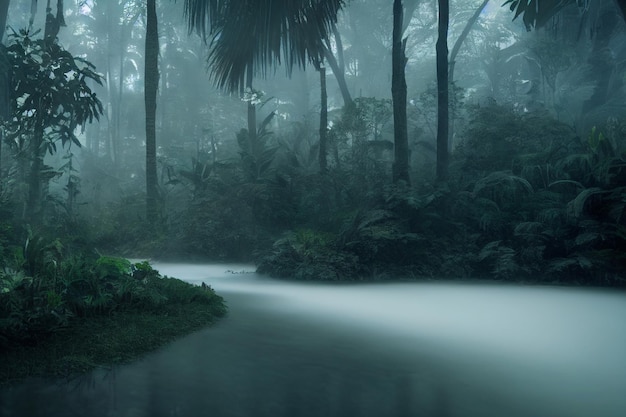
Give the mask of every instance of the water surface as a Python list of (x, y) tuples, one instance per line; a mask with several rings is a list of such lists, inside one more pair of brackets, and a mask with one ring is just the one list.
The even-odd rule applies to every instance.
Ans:
[(196, 283), (206, 282), (226, 298), (231, 312), (214, 326), (181, 339), (133, 363), (110, 370), (99, 370), (70, 382), (29, 381), (21, 385), (0, 391), (0, 416), (246, 416), (263, 417), (328, 416), (523, 417), (626, 417), (626, 293), (617, 291), (500, 285), (445, 283), (320, 284), (277, 281), (252, 273), (254, 267), (243, 265), (204, 265), (156, 264), (160, 272)]

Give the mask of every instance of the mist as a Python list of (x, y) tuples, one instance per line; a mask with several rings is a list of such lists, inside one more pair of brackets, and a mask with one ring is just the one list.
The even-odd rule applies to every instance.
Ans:
[(363, 0), (145, 0), (11, 0), (0, 4), (0, 275), (0, 416), (110, 415), (427, 416), (626, 416), (624, 399), (626, 328), (623, 324), (626, 250), (626, 11), (623, 1)]

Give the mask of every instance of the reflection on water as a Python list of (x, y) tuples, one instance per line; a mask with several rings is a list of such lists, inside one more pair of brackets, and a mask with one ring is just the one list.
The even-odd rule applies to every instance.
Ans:
[(110, 370), (100, 370), (69, 382), (46, 383), (34, 380), (0, 392), (0, 416), (272, 416), (391, 416), (465, 417), (480, 416), (565, 416), (626, 417), (626, 294), (619, 292), (475, 284), (407, 283), (342, 285), (308, 284), (274, 281), (250, 272), (253, 268), (243, 265), (189, 265), (157, 264), (162, 273), (198, 283), (207, 282), (227, 299), (231, 313), (215, 326), (186, 337), (130, 365)]

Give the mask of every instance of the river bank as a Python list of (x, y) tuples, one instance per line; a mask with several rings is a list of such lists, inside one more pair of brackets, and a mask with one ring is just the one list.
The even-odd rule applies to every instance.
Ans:
[(563, 415), (574, 416), (622, 417), (626, 411), (623, 394), (626, 366), (623, 355), (626, 333), (621, 319), (626, 313), (626, 295), (621, 291), (468, 283), (425, 282), (341, 284), (308, 283), (273, 280), (237, 266), (215, 265), (155, 264), (162, 273), (179, 276), (193, 283), (206, 282), (224, 297), (229, 306), (229, 315), (211, 327), (178, 339), (130, 364), (92, 371), (68, 383), (36, 380), (0, 390), (0, 417), (27, 415), (34, 417), (113, 416), (156, 417), (212, 414), (227, 417), (356, 416), (433, 417), (514, 417)]
[[(0, 327), (0, 353), (3, 359), (0, 363), (0, 386), (14, 384), (27, 377), (67, 378), (99, 368), (109, 368), (132, 361), (178, 338), (210, 325), (227, 313), (224, 300), (207, 285), (195, 285), (173, 278), (162, 276), (145, 262), (132, 264), (121, 258), (99, 258), (106, 261), (99, 264), (114, 265), (115, 274), (96, 274), (93, 280), (97, 287), (88, 287), (84, 278), (63, 285), (53, 309), (50, 300), (54, 290), (41, 291), (37, 298), (48, 297), (47, 301), (38, 301), (38, 307), (28, 309), (29, 289), (33, 284), (29, 281), (1, 294), (4, 310), (13, 305)], [(36, 317), (38, 322), (29, 321), (28, 316)], [(57, 321), (51, 322), (47, 317), (54, 317)]]

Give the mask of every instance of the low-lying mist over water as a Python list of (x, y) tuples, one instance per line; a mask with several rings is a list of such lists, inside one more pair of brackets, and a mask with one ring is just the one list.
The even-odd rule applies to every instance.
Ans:
[[(0, 9), (0, 417), (204, 417), (626, 417), (626, 1), (519, 0), (101, 0), (3, 1)], [(132, 262), (120, 255), (162, 260)]]
[(313, 284), (278, 281), (255, 274), (249, 265), (205, 265), (159, 264), (155, 266), (164, 274), (212, 286), (228, 300), (230, 315), (213, 326), (176, 342), (138, 362), (110, 370), (102, 370), (66, 383), (28, 382), (0, 393), (1, 416), (273, 416), (444, 416), (449, 417), (516, 416), (621, 417), (626, 415), (626, 294), (619, 292), (511, 285), (442, 283)]

